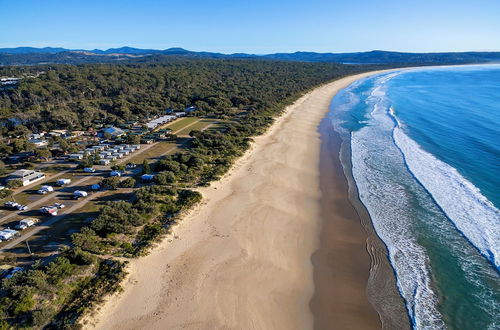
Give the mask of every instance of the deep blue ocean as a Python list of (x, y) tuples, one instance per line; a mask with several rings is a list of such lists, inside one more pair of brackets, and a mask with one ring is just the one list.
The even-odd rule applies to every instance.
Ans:
[(412, 69), (376, 75), (357, 82), (340, 92), (333, 100), (331, 115), (333, 126), (350, 149), (351, 170), (359, 192), (359, 197), (369, 212), (376, 232), (388, 248), (390, 261), (395, 273), (399, 291), (405, 302), (410, 318), (415, 329), (500, 329), (500, 65), (465, 66)]

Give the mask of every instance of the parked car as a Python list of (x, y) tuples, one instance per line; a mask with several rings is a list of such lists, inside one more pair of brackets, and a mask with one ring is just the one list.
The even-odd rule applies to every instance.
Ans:
[(53, 192), (54, 190), (52, 186), (44, 185), (45, 186), (41, 186), (41, 188), (36, 192), (39, 194), (46, 194), (50, 192)]
[(4, 241), (12, 239), (12, 238), (18, 234), (18, 231), (11, 229), (7, 228), (0, 231), (0, 241)]
[(110, 174), (111, 177), (116, 177), (114, 176), (119, 177), (123, 176), (122, 175), (122, 172), (118, 171), (111, 171)]
[(19, 203), (11, 201), (9, 201), (4, 203), (4, 207), (8, 209), (15, 210), (19, 210), (23, 211), (28, 209), (28, 206), (19, 204)]
[(38, 222), (38, 219), (34, 218), (27, 218), (20, 220), (18, 224), (14, 227), (19, 230), (23, 230), (34, 225)]
[(28, 210), (29, 207), (26, 205), (24, 205), (18, 204), (16, 208), (17, 208), (17, 210), (23, 211)]
[(12, 201), (8, 201), (4, 203), (4, 207), (8, 209), (17, 209), (17, 208), (19, 205), (19, 203)]
[(126, 168), (131, 169), (133, 169), (137, 167), (137, 164), (132, 163), (128, 163), (126, 166)]
[(94, 190), (100, 190), (101, 188), (102, 187), (98, 184), (93, 184), (92, 186), (91, 184), (91, 189)]
[(58, 213), (58, 208), (54, 206), (44, 206), (40, 208), (39, 211), (43, 214), (54, 216), (56, 216)]
[(53, 206), (58, 208), (59, 209), (65, 208), (65, 204), (58, 203), (54, 203)]
[(84, 168), (83, 171), (87, 173), (94, 173), (95, 171), (95, 169), (93, 168), (86, 167), (88, 168)]
[(75, 191), (74, 191), (73, 195), (73, 199), (79, 199), (83, 197), (85, 197), (89, 194), (85, 191), (77, 190)]
[(56, 181), (56, 185), (59, 186), (63, 186), (71, 183), (71, 179), (67, 179), (63, 178), (64, 179), (60, 179)]

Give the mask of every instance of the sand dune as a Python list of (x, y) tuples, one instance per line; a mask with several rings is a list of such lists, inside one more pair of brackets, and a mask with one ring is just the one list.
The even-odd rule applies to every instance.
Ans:
[[(332, 98), (338, 90), (368, 74), (363, 74), (344, 78), (318, 88), (304, 96), (287, 108), (286, 112), (265, 135), (258, 137), (252, 147), (238, 162), (228, 175), (210, 187), (202, 189), (205, 201), (189, 214), (174, 230), (174, 236), (164, 241), (147, 256), (131, 262), (124, 292), (110, 298), (86, 327), (104, 329), (312, 329), (314, 321), (309, 306), (314, 291), (312, 255), (318, 247), (321, 227), (319, 159), (320, 155), (320, 142), (318, 126), (327, 111)], [(355, 311), (363, 310), (370, 319), (379, 320), (366, 299), (349, 299), (349, 303), (356, 305)], [(367, 274), (358, 281), (351, 281), (345, 285), (367, 286), (363, 281)], [(369, 259), (367, 253), (362, 262), (368, 262), (359, 269), (369, 269)], [(378, 328), (379, 324), (371, 322), (371, 326)], [(344, 299), (340, 296), (331, 299)]]

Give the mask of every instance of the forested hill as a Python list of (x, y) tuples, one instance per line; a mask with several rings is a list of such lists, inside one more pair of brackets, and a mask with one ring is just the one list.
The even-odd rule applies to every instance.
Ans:
[[(198, 108), (198, 113), (219, 116), (223, 116), (233, 109), (247, 109), (258, 111), (271, 108), (314, 86), (341, 76), (380, 67), (342, 65), (330, 63), (307, 63), (243, 60), (177, 59), (165, 63), (125, 65), (109, 64), (27, 66), (0, 67), (0, 76), (23, 77), (16, 87), (8, 87), (0, 89), (0, 119), (17, 118), (32, 131), (55, 129), (87, 129), (96, 123), (119, 124), (131, 120), (143, 119), (155, 115), (163, 114), (167, 108), (180, 109), (193, 104)], [(6, 126), (1, 128), (4, 136), (9, 134)]]
[(350, 53), (324, 53), (308, 52), (280, 53), (263, 55), (245, 54), (241, 53), (233, 54), (225, 54), (210, 52), (199, 52), (191, 51), (180, 48), (171, 48), (163, 50), (147, 49), (141, 49), (129, 47), (113, 48), (105, 50), (75, 50), (48, 47), (44, 48), (19, 47), (17, 48), (0, 48), (0, 65), (32, 65), (52, 63), (69, 64), (100, 63), (140, 63), (158, 59), (167, 60), (174, 58), (190, 58), (233, 59), (237, 58), (256, 59), (264, 59), (288, 61), (319, 62), (349, 63), (362, 64), (385, 64), (390, 63), (419, 65), (442, 64), (463, 64), (500, 62), (500, 52), (458, 52), (436, 53), (410, 53), (383, 51), (377, 51)]

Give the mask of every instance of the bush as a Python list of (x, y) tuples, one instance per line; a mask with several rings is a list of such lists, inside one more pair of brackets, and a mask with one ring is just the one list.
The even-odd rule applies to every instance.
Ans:
[(75, 246), (87, 251), (95, 252), (99, 252), (99, 237), (97, 236), (95, 231), (88, 227), (83, 227), (79, 233), (72, 234), (72, 242)]
[(96, 256), (95, 256), (88, 252), (84, 251), (79, 247), (75, 247), (75, 248), (69, 250), (66, 254), (67, 258), (71, 261), (71, 263), (79, 265), (88, 265), (92, 264), (97, 260)]
[(11, 180), (7, 181), (7, 185), (6, 183), (7, 188), (12, 189), (13, 189), (24, 186), (22, 180), (14, 179), (16, 180)]
[(177, 203), (181, 209), (186, 209), (191, 207), (202, 200), (202, 196), (200, 192), (189, 190), (180, 190), (178, 196)]
[(12, 328), (8, 322), (4, 320), (0, 319), (0, 330), (7, 330), (12, 329)]
[(131, 188), (135, 187), (136, 181), (134, 178), (127, 178), (120, 183), (120, 187), (125, 188)]
[(115, 171), (117, 171), (124, 172), (126, 168), (125, 165), (116, 165), (116, 164), (112, 166), (111, 169)]
[(103, 188), (104, 187), (111, 189), (117, 189), (120, 184), (120, 178), (115, 176), (116, 177), (109, 177), (102, 180), (100, 184)]
[(147, 160), (146, 159), (143, 161), (142, 168), (142, 174), (150, 174), (152, 171), (150, 166)]
[(125, 201), (117, 201), (115, 202), (111, 202), (102, 208), (99, 216), (92, 222), (91, 227), (95, 232), (103, 236), (114, 233), (131, 233), (131, 226), (138, 226), (143, 224), (143, 219), (137, 210), (132, 204)]
[(0, 199), (2, 199), (12, 196), (13, 192), (12, 190), (8, 189), (2, 189), (4, 190), (0, 190)]
[(154, 176), (155, 182), (160, 185), (166, 185), (174, 183), (176, 181), (176, 177), (175, 176), (172, 172), (168, 171), (163, 171)]
[(14, 315), (18, 316), (25, 313), (29, 311), (34, 307), (35, 303), (33, 299), (32, 294), (26, 294), (21, 297), (17, 299), (13, 300), (13, 303), (11, 307), (12, 313)]
[(58, 256), (55, 260), (48, 264), (46, 271), (49, 277), (48, 278), (51, 283), (56, 283), (60, 281), (70, 275), (71, 275), (75, 268), (73, 264), (69, 260), (69, 259), (63, 256)]
[(48, 305), (43, 307), (39, 310), (35, 310), (32, 314), (32, 324), (35, 326), (41, 327), (46, 324), (53, 318), (56, 313), (55, 309), (52, 305)]

